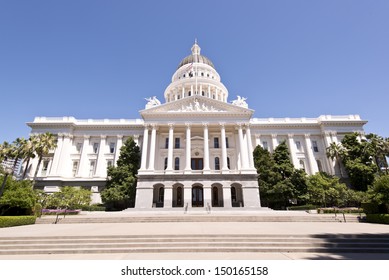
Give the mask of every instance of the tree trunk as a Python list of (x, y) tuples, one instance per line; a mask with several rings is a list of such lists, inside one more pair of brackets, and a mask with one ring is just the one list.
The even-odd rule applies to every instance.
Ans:
[(42, 157), (39, 157), (39, 158), (36, 170), (35, 171), (34, 177), (33, 178), (34, 183), (35, 182), (39, 169), (42, 159)]
[(30, 158), (28, 158), (25, 169), (23, 173), (22, 180), (24, 180), (26, 176), (27, 172), (27, 171), (29, 167)]

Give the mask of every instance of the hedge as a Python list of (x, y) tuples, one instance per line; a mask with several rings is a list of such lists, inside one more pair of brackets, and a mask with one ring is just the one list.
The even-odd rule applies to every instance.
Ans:
[(318, 206), (314, 205), (312, 205), (308, 204), (309, 205), (292, 206), (287, 208), (290, 210), (314, 210), (318, 208)]
[(0, 228), (18, 226), (35, 224), (36, 218), (35, 216), (0, 216)]
[(325, 214), (343, 213), (348, 214), (359, 214), (364, 212), (363, 209), (359, 208), (318, 208), (318, 213)]
[(389, 224), (389, 214), (367, 214), (366, 217), (366, 222), (373, 223), (385, 224)]

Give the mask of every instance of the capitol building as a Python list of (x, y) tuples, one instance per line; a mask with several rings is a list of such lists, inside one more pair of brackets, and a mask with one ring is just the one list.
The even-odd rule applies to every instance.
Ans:
[(339, 142), (346, 133), (357, 132), (363, 136), (363, 126), (367, 123), (357, 115), (336, 116), (324, 115), (317, 118), (255, 118), (253, 109), (249, 108), (245, 98), (240, 96), (231, 98), (212, 61), (201, 53), (200, 46), (195, 42), (191, 49), (191, 53), (179, 63), (170, 83), (164, 91), (164, 102), (159, 101), (157, 97), (147, 98), (139, 119), (77, 119), (73, 117), (36, 117), (33, 122), (28, 122), (32, 133), (50, 132), (58, 136), (57, 148), (45, 157), (39, 167), (36, 157), (28, 168), (28, 175), (31, 179), (37, 167), (39, 171), (35, 186), (49, 193), (57, 192), (61, 186), (78, 186), (91, 189), (93, 203), (101, 203), (100, 192), (106, 187), (107, 167), (115, 165), (120, 153), (120, 148), (128, 137), (132, 137), (141, 149), (141, 164), (138, 174), (135, 209), (215, 207), (229, 209), (243, 208), (260, 209), (261, 205), (256, 170), (254, 164), (253, 151), (258, 144), (271, 152), (284, 140), (288, 145), (293, 165), (311, 174), (321, 171), (336, 175), (340, 173), (334, 162), (326, 157), (326, 148), (333, 142)]

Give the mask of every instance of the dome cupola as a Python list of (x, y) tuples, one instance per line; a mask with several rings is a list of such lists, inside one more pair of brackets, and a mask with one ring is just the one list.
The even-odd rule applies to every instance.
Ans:
[(220, 77), (215, 68), (211, 60), (205, 56), (201, 54), (201, 49), (196, 40), (191, 49), (191, 54), (182, 59), (172, 77), (172, 82), (166, 89), (164, 95), (166, 102), (170, 102), (187, 97), (195, 95), (199, 95), (224, 102), (227, 102), (228, 95), (228, 91), (221, 81)]

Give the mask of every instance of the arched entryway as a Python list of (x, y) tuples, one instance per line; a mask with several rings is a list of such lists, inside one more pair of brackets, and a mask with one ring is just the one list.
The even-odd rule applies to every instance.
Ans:
[(153, 186), (153, 207), (162, 208), (164, 207), (164, 185), (162, 184), (157, 184)]
[(222, 207), (224, 206), (223, 199), (223, 189), (221, 184), (213, 184), (211, 188), (211, 199), (212, 207)]
[(238, 184), (239, 183), (235, 183), (231, 185), (231, 199), (232, 207), (244, 207), (242, 185)]
[(183, 207), (184, 203), (184, 190), (183, 185), (179, 184), (175, 184), (174, 186), (173, 184), (173, 207)]
[(192, 207), (204, 207), (204, 194), (203, 187), (199, 185), (196, 185), (192, 187)]

